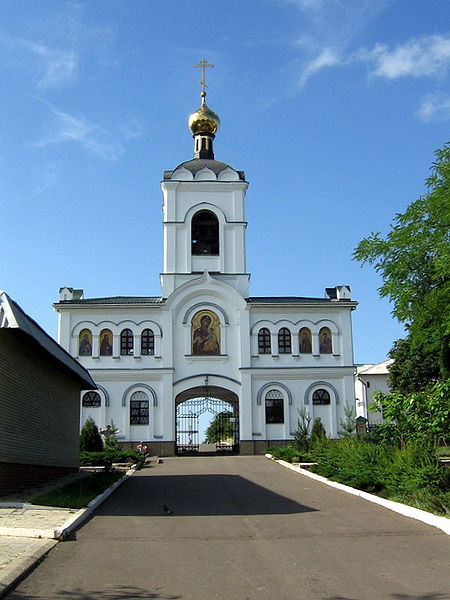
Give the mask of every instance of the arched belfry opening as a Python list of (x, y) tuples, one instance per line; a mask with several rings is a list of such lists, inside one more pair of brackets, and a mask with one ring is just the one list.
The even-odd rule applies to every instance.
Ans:
[(206, 210), (202, 210), (193, 215), (191, 226), (192, 255), (211, 255), (215, 256), (219, 255), (219, 224), (217, 216), (213, 212)]
[(208, 386), (207, 379), (204, 386), (193, 387), (178, 394), (175, 400), (176, 413), (175, 450), (177, 455), (234, 454), (239, 454), (239, 402), (238, 397), (234, 392), (218, 386)]

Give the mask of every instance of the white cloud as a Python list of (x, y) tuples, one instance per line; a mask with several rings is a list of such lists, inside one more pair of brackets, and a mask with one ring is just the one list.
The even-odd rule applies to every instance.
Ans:
[(372, 75), (390, 80), (394, 80), (403, 77), (411, 77), (438, 76), (444, 74), (450, 65), (450, 37), (445, 37), (441, 35), (435, 35), (412, 39), (392, 49), (386, 44), (377, 44), (371, 51), (361, 50), (355, 56), (360, 60), (373, 64)]
[(329, 48), (325, 48), (317, 57), (306, 63), (300, 75), (299, 82), (300, 87), (303, 88), (308, 79), (323, 69), (339, 65), (341, 60), (337, 52)]
[(61, 110), (43, 99), (39, 99), (50, 107), (51, 113), (54, 117), (51, 131), (33, 145), (41, 147), (67, 143), (74, 143), (78, 145), (82, 148), (101, 158), (109, 160), (116, 160), (124, 151), (123, 145), (118, 141), (114, 141), (111, 136), (97, 124), (90, 122), (82, 116), (75, 116)]
[(423, 101), (421, 106), (417, 112), (417, 115), (419, 119), (427, 123), (434, 121), (444, 121), (450, 119), (450, 96), (444, 96), (440, 94), (429, 94)]

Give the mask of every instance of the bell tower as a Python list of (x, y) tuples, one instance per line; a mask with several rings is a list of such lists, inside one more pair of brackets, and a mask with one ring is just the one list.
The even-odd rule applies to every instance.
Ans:
[(219, 118), (206, 104), (205, 68), (212, 66), (203, 58), (198, 67), (202, 67), (202, 77), (201, 106), (188, 118), (188, 126), (192, 133), (194, 141), (193, 159), (182, 163), (171, 171), (165, 171), (162, 183), (163, 202), (164, 254), (164, 269), (161, 275), (162, 294), (165, 299), (180, 285), (197, 278), (206, 271), (213, 277), (231, 285), (244, 297), (248, 296), (249, 275), (246, 271), (246, 256), (245, 233), (247, 224), (245, 220), (244, 199), (248, 185), (243, 171), (237, 171), (227, 164), (216, 160), (214, 156), (213, 141), (220, 124)]

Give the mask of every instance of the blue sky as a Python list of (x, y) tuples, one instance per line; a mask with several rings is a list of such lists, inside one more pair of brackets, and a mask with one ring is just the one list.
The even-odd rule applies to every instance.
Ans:
[(186, 125), (188, 115), (199, 106), (200, 71), (191, 67), (204, 56), (216, 67), (208, 70), (208, 105), (220, 116), (222, 124), (215, 141), (215, 157), (246, 173), (250, 186), (247, 196), (247, 259), (252, 295), (295, 295), (323, 297), (324, 288), (349, 283), (353, 298), (360, 303), (353, 317), (356, 362), (382, 362), (395, 339), (403, 336), (403, 327), (391, 318), (389, 301), (378, 299), (379, 276), (371, 268), (352, 261), (352, 251), (361, 239), (374, 231), (388, 232), (393, 216), (425, 192), (424, 183), (437, 150), (450, 139), (450, 3), (446, 0), (215, 0), (155, 0), (72, 2), (61, 0), (2, 0), (0, 7), (0, 253), (0, 286), (52, 335), (57, 336), (57, 318), (51, 307), (63, 285), (85, 289), (85, 297), (116, 295), (158, 295), (162, 256), (162, 220), (160, 182), (164, 169), (172, 169), (192, 156), (192, 139)]

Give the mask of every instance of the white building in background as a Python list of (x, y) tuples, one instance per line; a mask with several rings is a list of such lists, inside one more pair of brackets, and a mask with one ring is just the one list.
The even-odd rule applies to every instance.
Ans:
[(388, 383), (389, 366), (394, 362), (390, 359), (377, 364), (373, 364), (357, 365), (355, 373), (355, 390), (356, 412), (356, 417), (364, 417), (367, 421), (369, 427), (381, 424), (384, 421), (381, 412), (370, 412), (367, 407), (374, 402), (373, 396), (376, 391), (380, 391), (384, 393), (389, 393), (390, 389)]
[[(340, 285), (326, 289), (325, 297), (253, 297), (249, 295), (249, 275), (246, 268), (246, 239), (245, 196), (248, 186), (244, 173), (214, 158), (213, 142), (220, 120), (206, 105), (203, 90), (201, 107), (189, 117), (189, 123), (194, 139), (194, 157), (171, 170), (165, 171), (162, 183), (164, 246), (164, 268), (160, 277), (161, 295), (157, 297), (129, 297), (85, 298), (82, 290), (63, 287), (54, 308), (59, 314), (59, 341), (90, 373), (99, 390), (82, 393), (82, 421), (91, 416), (100, 428), (113, 421), (120, 431), (122, 441), (134, 445), (143, 440), (158, 455), (198, 451), (198, 418), (203, 412), (224, 413), (232, 430), (218, 440), (217, 449), (245, 454), (263, 453), (268, 446), (292, 439), (301, 409), (321, 419), (329, 435), (337, 437), (345, 406), (354, 406), (354, 370), (351, 315), (357, 303), (351, 300), (349, 286)], [(292, 239), (293, 261), (296, 246)]]

